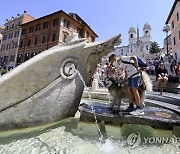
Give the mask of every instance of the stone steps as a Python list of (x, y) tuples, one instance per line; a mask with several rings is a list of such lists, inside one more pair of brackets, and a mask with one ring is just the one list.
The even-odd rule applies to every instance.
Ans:
[[(166, 88), (166, 90), (167, 92), (178, 93), (180, 92), (180, 84), (178, 83), (176, 83), (168, 82), (168, 84)], [(156, 81), (152, 81), (153, 86), (153, 90), (155, 91), (159, 90), (158, 89)], [(161, 88), (163, 88), (162, 86)]]
[(154, 107), (159, 107), (170, 110), (177, 114), (179, 117), (180, 115), (180, 106), (175, 105), (160, 101), (150, 99), (146, 99), (146, 104)]

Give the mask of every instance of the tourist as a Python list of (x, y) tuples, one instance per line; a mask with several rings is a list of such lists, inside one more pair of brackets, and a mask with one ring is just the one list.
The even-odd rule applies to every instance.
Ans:
[(103, 80), (104, 75), (104, 71), (102, 63), (98, 64), (97, 70), (99, 74), (99, 79), (102, 80)]
[(117, 76), (117, 71), (115, 66), (113, 64), (116, 60), (116, 56), (117, 55), (113, 54), (109, 57), (109, 62), (106, 68), (105, 75), (109, 77), (117, 78), (118, 74)]
[[(122, 62), (121, 63), (121, 66), (124, 68), (125, 72), (125, 76), (128, 81), (127, 86), (129, 101), (129, 106), (126, 111), (130, 112), (130, 114), (135, 115), (142, 115), (144, 114), (143, 109), (140, 102), (140, 95), (138, 91), (138, 87), (140, 82), (141, 75), (140, 77), (140, 70), (138, 68), (138, 61), (136, 56), (122, 56), (118, 61)], [(136, 107), (135, 109), (133, 102), (135, 102), (134, 101), (135, 98)]]
[(180, 77), (180, 62), (178, 62), (178, 64), (176, 68), (176, 75)]
[(161, 91), (160, 88), (162, 81), (164, 84), (164, 90), (162, 91), (166, 91), (166, 89), (168, 82), (168, 72), (166, 68), (165, 67), (164, 63), (160, 63), (160, 65), (158, 69), (157, 70), (157, 76), (156, 74), (157, 83), (158, 91)]
[(151, 62), (150, 71), (150, 75), (153, 76), (155, 75), (155, 67), (153, 63), (154, 62)]
[(176, 62), (174, 60), (171, 62), (170, 69), (171, 75), (174, 75), (172, 76), (176, 75)]
[(155, 73), (157, 77), (157, 70), (159, 67), (159, 63), (160, 63), (158, 59), (159, 58), (155, 58), (153, 62), (153, 63), (155, 67)]

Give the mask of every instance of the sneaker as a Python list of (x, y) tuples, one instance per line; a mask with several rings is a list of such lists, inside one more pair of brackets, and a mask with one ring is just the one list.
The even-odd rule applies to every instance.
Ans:
[(134, 116), (140, 115), (144, 115), (144, 113), (143, 109), (138, 108), (134, 111), (130, 112), (131, 115), (136, 115)]
[(130, 112), (135, 111), (135, 107), (131, 105), (129, 105), (129, 107), (124, 111), (126, 112)]
[(137, 107), (134, 109), (139, 109), (143, 110), (145, 106), (144, 102), (143, 104), (140, 105), (140, 107), (135, 106)]
[(166, 88), (165, 90), (164, 88), (163, 92), (167, 92)]

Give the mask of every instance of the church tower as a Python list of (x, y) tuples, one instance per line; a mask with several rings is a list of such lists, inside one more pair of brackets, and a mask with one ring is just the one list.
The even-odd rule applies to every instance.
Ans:
[(146, 23), (143, 28), (144, 36), (145, 37), (151, 37), (151, 27), (146, 21)]
[(129, 32), (129, 44), (135, 44), (136, 42), (137, 35), (136, 34), (136, 30), (133, 26), (131, 27), (130, 28), (128, 34)]

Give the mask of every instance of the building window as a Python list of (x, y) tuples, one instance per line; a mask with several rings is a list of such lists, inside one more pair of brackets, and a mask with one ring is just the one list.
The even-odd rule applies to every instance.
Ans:
[(12, 25), (12, 28), (14, 28), (14, 22)]
[(43, 29), (47, 29), (48, 27), (49, 22), (47, 21), (43, 23)]
[(32, 45), (31, 44), (31, 39), (29, 39), (27, 45), (28, 46)]
[(20, 64), (22, 61), (22, 54), (19, 54), (17, 57), (17, 64)]
[(15, 55), (11, 55), (10, 58), (10, 62), (13, 62), (15, 59)]
[(30, 53), (25, 53), (25, 56), (24, 61), (28, 61), (26, 60), (30, 59)]
[(31, 54), (31, 58), (35, 56), (36, 54), (36, 52), (32, 52)]
[(8, 56), (4, 56), (3, 63), (6, 64), (7, 64), (8, 60)]
[(89, 38), (89, 32), (86, 32), (86, 38)]
[(15, 48), (17, 48), (18, 44), (18, 42), (15, 42)]
[(9, 33), (8, 39), (12, 39), (13, 35), (13, 33)]
[(64, 27), (69, 28), (70, 24), (70, 22), (68, 20), (64, 19)]
[(53, 19), (53, 26), (58, 26), (59, 24), (59, 18), (55, 18), (57, 19)]
[(177, 22), (179, 19), (179, 13), (177, 11)]
[(175, 37), (173, 38), (174, 46), (176, 44), (176, 40)]
[(174, 27), (174, 21), (172, 21), (172, 30)]
[(21, 22), (20, 20), (18, 23), (18, 27), (21, 23)]
[(0, 64), (2, 64), (2, 57), (0, 57)]
[(4, 35), (3, 37), (3, 41), (7, 39), (7, 35)]
[(5, 47), (5, 45), (1, 45), (1, 51), (3, 51)]
[(45, 43), (46, 41), (46, 36), (43, 36), (42, 39), (42, 43)]
[(149, 49), (148, 44), (146, 47), (147, 52)]
[(41, 29), (41, 24), (37, 24), (36, 27), (35, 31), (36, 30), (37, 31)]
[(95, 39), (92, 35), (91, 39), (93, 43), (95, 40)]
[(11, 44), (7, 44), (6, 49), (7, 50), (9, 50), (11, 46)]
[(5, 45), (2, 45), (1, 47), (1, 51), (5, 50)]
[(24, 29), (23, 28), (22, 33), (21, 35), (25, 35), (26, 33), (26, 29)]
[(83, 30), (79, 28), (77, 28), (77, 33), (78, 33), (80, 38), (84, 37), (83, 36)]
[(19, 47), (22, 48), (23, 46), (23, 40), (22, 42), (21, 40), (20, 45)]
[(15, 48), (16, 48), (16, 43), (18, 42), (13, 42), (12, 45), (12, 49)]
[(38, 41), (38, 40), (37, 36), (36, 38), (35, 36), (34, 45), (36, 45)]
[(19, 35), (19, 31), (15, 31), (15, 33), (14, 37), (18, 37)]
[(56, 33), (53, 33), (52, 37), (52, 41), (53, 43), (56, 39)]
[(130, 34), (130, 38), (133, 38), (133, 34)]
[(66, 38), (69, 34), (67, 32), (63, 32), (64, 38), (63, 37), (63, 41), (64, 43)]
[(29, 29), (29, 33), (32, 33), (34, 28), (34, 26), (31, 26)]

